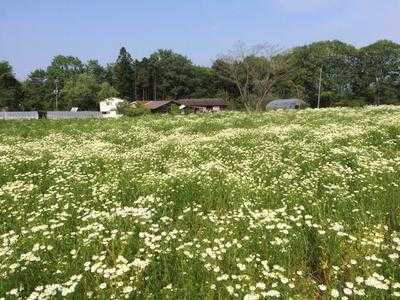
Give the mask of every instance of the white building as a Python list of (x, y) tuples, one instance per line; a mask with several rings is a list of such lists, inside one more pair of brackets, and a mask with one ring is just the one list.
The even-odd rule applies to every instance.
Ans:
[(114, 118), (120, 116), (117, 111), (118, 105), (119, 105), (124, 102), (124, 100), (119, 98), (109, 98), (99, 103), (100, 107), (100, 111), (102, 114), (104, 118), (109, 118), (107, 117)]

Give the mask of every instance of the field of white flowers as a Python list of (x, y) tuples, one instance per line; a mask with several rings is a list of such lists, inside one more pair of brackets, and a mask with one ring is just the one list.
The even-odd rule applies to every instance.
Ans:
[(0, 122), (0, 299), (50, 299), (66, 297), (76, 299), (268, 299), (273, 298), (292, 299), (384, 299), (400, 297), (400, 107), (383, 106), (378, 108), (310, 110), (256, 114), (229, 113), (183, 116), (148, 116), (132, 119), (106, 120)]

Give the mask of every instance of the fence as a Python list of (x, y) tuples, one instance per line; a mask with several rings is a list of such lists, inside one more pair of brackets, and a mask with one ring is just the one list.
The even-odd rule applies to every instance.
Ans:
[(47, 119), (57, 120), (62, 119), (77, 119), (98, 118), (102, 118), (102, 116), (101, 112), (97, 111), (79, 111), (75, 112), (69, 111), (48, 111), (47, 114)]
[(0, 111), (0, 120), (26, 120), (39, 119), (39, 115), (37, 111)]

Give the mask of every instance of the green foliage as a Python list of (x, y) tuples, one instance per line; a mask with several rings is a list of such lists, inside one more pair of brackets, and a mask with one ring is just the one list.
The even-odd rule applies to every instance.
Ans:
[(14, 90), (10, 88), (6, 88), (0, 87), (0, 109), (5, 108), (11, 108), (11, 110), (14, 110), (15, 104), (15, 94)]
[(137, 85), (137, 98), (140, 99), (152, 99), (154, 90), (153, 87), (154, 82), (153, 73), (151, 70), (151, 65), (148, 59), (149, 58), (144, 57), (142, 61), (138, 63), (137, 68), (137, 75), (136, 79)]
[(104, 82), (100, 84), (99, 89), (97, 96), (98, 101), (101, 101), (109, 98), (118, 96), (119, 95), (118, 91), (107, 82)]
[(362, 107), (366, 105), (367, 104), (365, 100), (363, 99), (344, 99), (339, 101), (338, 101), (333, 105), (340, 107)]
[(212, 69), (217, 78), (216, 78), (218, 82), (218, 86), (224, 90), (235, 96), (239, 96), (239, 92), (235, 84), (231, 82), (232, 81), (226, 79), (221, 76), (220, 75), (226, 67), (226, 63), (223, 59), (219, 58), (213, 62)]
[(99, 90), (99, 86), (94, 76), (87, 74), (81, 74), (71, 79), (66, 82), (62, 92), (64, 96), (64, 108), (79, 107), (80, 110), (97, 110), (97, 102)]
[(39, 69), (32, 72), (28, 77), (23, 86), (24, 92), (24, 108), (27, 110), (50, 110), (54, 109), (53, 104), (53, 97), (52, 91), (47, 81), (47, 71)]
[(58, 80), (60, 87), (61, 89), (66, 82), (66, 81), (77, 75), (81, 74), (84, 70), (84, 66), (81, 61), (77, 57), (69, 56), (57, 55), (52, 61), (50, 65), (47, 69), (48, 80), (54, 85), (54, 80)]
[(151, 113), (150, 109), (147, 108), (143, 103), (137, 102), (136, 101), (135, 106), (130, 105), (132, 104), (121, 105), (118, 109), (119, 113), (123, 114), (124, 116), (131, 117), (135, 117), (144, 115), (149, 114)]
[[(0, 61), (0, 76), (8, 75), (12, 75), (13, 74), (12, 70), (12, 66), (6, 61)], [(2, 76), (2, 84), (4, 84), (4, 79)]]
[(394, 102), (400, 102), (400, 45), (388, 40), (382, 40), (361, 49), (360, 50), (359, 73), (360, 71), (358, 86), (360, 94), (364, 95), (369, 99), (370, 103), (380, 104), (389, 99), (398, 99)]
[(314, 107), (317, 105), (319, 73), (322, 67), (322, 90), (325, 94), (325, 100), (322, 106), (330, 106), (336, 101), (354, 96), (354, 87), (357, 79), (358, 69), (358, 55), (357, 50), (354, 46), (338, 41), (327, 41), (314, 43), (309, 45), (293, 49), (291, 53), (292, 65), (292, 75), (291, 80), (297, 85), (303, 88), (305, 95), (304, 99)]
[(189, 96), (193, 85), (193, 66), (191, 61), (187, 58), (170, 50), (161, 49), (149, 56), (149, 63), (155, 87), (156, 95), (153, 95), (154, 99), (156, 96), (158, 100), (170, 97), (173, 99), (177, 99)]
[(217, 84), (219, 81), (218, 77), (214, 70), (214, 69), (206, 67), (198, 66), (193, 66), (193, 88), (190, 95), (191, 98), (211, 98), (216, 97), (218, 93), (223, 91), (223, 88), (219, 88)]
[(12, 71), (12, 68), (8, 62), (4, 61), (0, 61), (0, 108), (7, 108), (11, 110), (17, 110), (23, 107), (22, 98), (22, 89), (21, 85), (15, 77)]
[(114, 66), (115, 84), (118, 91), (121, 96), (127, 99), (131, 100), (135, 99), (135, 62), (127, 50), (123, 46), (120, 50), (119, 55), (116, 62)]
[(105, 81), (107, 76), (105, 68), (104, 68), (99, 64), (98, 60), (89, 60), (86, 64), (84, 68), (85, 68), (85, 73), (91, 74), (95, 78), (98, 83), (104, 82)]
[(181, 112), (180, 108), (178, 107), (180, 106), (174, 103), (172, 105), (171, 103), (170, 112), (171, 114), (176, 115), (180, 114)]
[(164, 99), (176, 99), (189, 97), (191, 98), (214, 97), (219, 90), (223, 88), (217, 86), (218, 78), (213, 69), (193, 65), (191, 61), (186, 57), (176, 53), (171, 50), (161, 49), (144, 59), (138, 64), (137, 71), (137, 99), (155, 99), (159, 100)]
[(57, 94), (59, 106), (58, 109), (66, 108), (68, 105), (68, 100), (63, 99), (62, 91), (66, 82), (71, 80), (84, 72), (84, 66), (80, 59), (76, 57), (70, 56), (58, 55), (53, 58), (51, 65), (47, 67), (46, 90), (46, 98), (50, 103), (47, 104), (47, 107), (53, 107), (56, 99), (56, 94)]
[[(215, 60), (211, 68), (194, 65), (188, 58), (171, 50), (161, 49), (137, 62), (123, 47), (115, 62), (103, 66), (96, 60), (88, 60), (84, 65), (77, 57), (61, 55), (55, 56), (46, 70), (34, 70), (25, 81), (20, 83), (13, 74), (11, 66), (6, 62), (0, 62), (0, 107), (15, 110), (47, 110), (55, 108), (55, 99), (58, 94), (59, 109), (67, 109), (74, 103), (84, 108), (96, 108), (95, 101), (118, 95), (124, 99), (162, 100), (166, 99), (216, 97), (222, 95), (231, 102), (232, 108), (239, 109), (260, 107), (261, 100), (277, 98), (301, 98), (315, 107), (317, 102), (319, 75), (322, 67), (321, 107), (338, 106), (356, 106), (352, 99), (360, 99), (368, 104), (400, 104), (400, 45), (391, 41), (383, 40), (360, 49), (336, 40), (319, 42), (295, 48), (290, 51), (270, 56), (251, 55), (244, 57), (241, 63), (236, 65), (238, 73), (237, 83), (243, 86), (246, 79), (246, 68), (251, 65), (250, 84), (246, 85), (246, 94), (239, 90), (237, 84), (221, 75), (229, 64), (222, 59)], [(94, 82), (85, 76), (82, 85), (76, 82), (81, 74), (87, 74)], [(279, 61), (288, 62), (288, 67), (275, 69)], [(283, 69), (288, 70), (287, 76), (280, 76)], [(64, 91), (64, 86), (68, 82), (68, 87)], [(68, 94), (68, 99), (63, 98)]]

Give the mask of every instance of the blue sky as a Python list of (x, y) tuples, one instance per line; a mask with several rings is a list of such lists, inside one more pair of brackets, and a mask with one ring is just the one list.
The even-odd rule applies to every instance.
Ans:
[(11, 63), (18, 78), (22, 79), (35, 68), (45, 68), (56, 54), (77, 56), (83, 61), (93, 58), (105, 63), (114, 61), (121, 46), (125, 46), (132, 55), (139, 59), (160, 48), (169, 48), (188, 56), (195, 64), (209, 65), (216, 56), (230, 48), (240, 39), (250, 45), (268, 41), (286, 48), (319, 40), (339, 39), (359, 46), (363, 46), (376, 40), (385, 38), (400, 42), (400, 0), (237, 0), (188, 0), (184, 1), (170, 0), (155, 1), (115, 0), (0, 0), (0, 60), (6, 60)]

